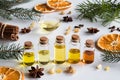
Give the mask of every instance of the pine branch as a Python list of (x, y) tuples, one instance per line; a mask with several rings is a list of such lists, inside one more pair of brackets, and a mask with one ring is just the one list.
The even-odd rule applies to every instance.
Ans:
[(13, 16), (20, 19), (25, 20), (38, 20), (40, 17), (41, 16), (40, 13), (34, 12), (33, 10), (20, 8), (16, 8), (14, 9), (10, 9), (9, 11), (11, 15), (12, 16)]
[(12, 18), (10, 12), (3, 9), (0, 9), (0, 15), (2, 18), (11, 20)]
[(6, 59), (4, 60), (11, 59), (17, 59), (17, 60), (22, 58), (22, 54), (24, 50), (24, 48), (23, 48), (18, 44), (13, 44), (9, 45), (0, 45), (0, 59)]
[(41, 16), (41, 14), (30, 9), (18, 8), (12, 8), (15, 4), (19, 4), (21, 2), (19, 1), (23, 1), (21, 0), (0, 0), (0, 17), (2, 17), (2, 18), (10, 20), (14, 17), (24, 20), (39, 20), (39, 19)]
[(115, 63), (120, 61), (120, 52), (115, 53), (117, 52), (111, 52), (107, 51), (101, 55), (102, 59), (104, 62)]
[(112, 1), (114, 0), (98, 0), (92, 1), (86, 0), (88, 1), (78, 4), (76, 9), (79, 14), (79, 18), (81, 19), (86, 18), (93, 22), (94, 21), (98, 21), (96, 20), (101, 19), (102, 20), (102, 24), (105, 25), (106, 25), (112, 22), (112, 21), (116, 21), (115, 20), (120, 18), (120, 2), (119, 2), (116, 0)]
[(19, 3), (19, 1), (17, 0), (0, 0), (0, 8), (2, 9), (6, 9), (10, 8), (17, 3)]

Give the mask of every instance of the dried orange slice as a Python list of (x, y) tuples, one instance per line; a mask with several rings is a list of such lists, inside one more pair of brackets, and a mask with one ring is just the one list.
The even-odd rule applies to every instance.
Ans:
[(24, 76), (23, 73), (17, 70), (11, 68), (5, 67), (0, 67), (0, 80), (24, 80)]
[(52, 8), (58, 10), (65, 9), (70, 7), (72, 3), (68, 1), (62, 0), (47, 0), (47, 5)]
[(46, 3), (42, 3), (44, 4), (37, 4), (34, 8), (35, 10), (43, 13), (47, 13), (55, 11), (55, 10), (49, 7), (48, 7)]
[(111, 51), (113, 52), (120, 51), (120, 34), (108, 34), (106, 35), (105, 35), (99, 38), (97, 42), (98, 47), (99, 47), (104, 50)]

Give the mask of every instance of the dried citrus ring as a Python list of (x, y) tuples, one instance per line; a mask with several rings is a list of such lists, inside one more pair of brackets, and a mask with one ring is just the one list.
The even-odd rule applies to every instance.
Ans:
[(55, 11), (55, 10), (49, 7), (48, 7), (46, 3), (42, 3), (44, 4), (37, 4), (34, 8), (35, 10), (43, 13), (47, 13)]
[(11, 68), (5, 67), (0, 67), (0, 80), (24, 80), (24, 76), (23, 73), (17, 70)]
[(47, 5), (52, 8), (58, 10), (65, 9), (70, 7), (72, 3), (68, 1), (62, 0), (47, 0)]
[(109, 34), (105, 35), (99, 38), (97, 42), (98, 47), (104, 50), (111, 51), (113, 52), (120, 51), (120, 34)]

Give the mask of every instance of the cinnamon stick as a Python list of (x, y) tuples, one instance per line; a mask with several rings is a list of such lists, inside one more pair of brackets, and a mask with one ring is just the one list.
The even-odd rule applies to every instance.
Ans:
[(0, 38), (3, 39), (13, 40), (14, 41), (19, 39), (18, 35), (19, 31), (19, 27), (14, 25), (6, 24), (4, 24), (0, 22)]

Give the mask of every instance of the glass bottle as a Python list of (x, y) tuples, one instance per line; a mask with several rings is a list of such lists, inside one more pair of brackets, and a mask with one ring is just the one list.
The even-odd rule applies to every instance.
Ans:
[(74, 34), (73, 34), (71, 38), (70, 46), (68, 56), (68, 62), (74, 64), (79, 62), (80, 60), (80, 39), (78, 35)]
[(38, 53), (39, 57), (39, 63), (43, 64), (44, 65), (48, 63), (49, 63), (50, 59), (50, 53), (49, 49), (48, 38), (44, 36), (42, 37), (40, 37), (39, 45), (38, 49), (39, 49)]
[(65, 41), (64, 37), (59, 35), (59, 36), (56, 37), (56, 41), (54, 45), (54, 62), (57, 64), (61, 64), (65, 62), (66, 60), (66, 50)]
[(23, 55), (23, 64), (26, 64), (24, 65), (30, 66), (34, 64), (35, 60), (34, 54), (34, 50), (33, 45), (31, 41), (27, 41), (24, 43), (24, 47), (25, 49)]
[(83, 62), (87, 64), (93, 63), (94, 61), (94, 53), (95, 49), (94, 48), (94, 44), (93, 40), (90, 39), (86, 40), (86, 41), (83, 54)]

